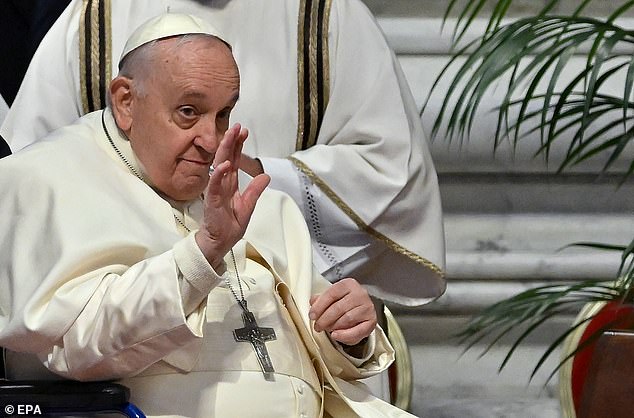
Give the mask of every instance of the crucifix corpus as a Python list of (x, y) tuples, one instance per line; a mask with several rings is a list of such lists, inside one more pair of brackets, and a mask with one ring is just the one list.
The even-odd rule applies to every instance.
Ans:
[(259, 327), (252, 312), (243, 309), (242, 316), (245, 327), (233, 330), (234, 337), (237, 342), (250, 342), (256, 354), (265, 379), (269, 381), (274, 381), (274, 369), (266, 347), (265, 342), (275, 340), (276, 336), (273, 328), (263, 327)]

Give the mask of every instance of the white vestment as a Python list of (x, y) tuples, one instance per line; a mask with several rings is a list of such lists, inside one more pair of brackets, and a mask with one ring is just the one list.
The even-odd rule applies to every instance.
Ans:
[(4, 120), (9, 110), (9, 108), (1, 94), (0, 96), (0, 125), (2, 125), (2, 123)]
[[(301, 214), (289, 196), (269, 189), (261, 197), (244, 237), (234, 248), (237, 267), (248, 305), (261, 327), (275, 327), (279, 339), (265, 343), (276, 371), (275, 382), (265, 381), (250, 343), (233, 341), (231, 330), (242, 327), (241, 312), (233, 296), (199, 251), (191, 233), (184, 237), (175, 219), (177, 210), (131, 172), (109, 141), (121, 147), (126, 142), (114, 124), (111, 113), (98, 111), (85, 116), (75, 124), (56, 131), (49, 140), (0, 161), (0, 212), (11, 221), (1, 224), (0, 236), (0, 345), (16, 352), (32, 353), (49, 369), (62, 376), (83, 380), (120, 379), (132, 389), (132, 400), (152, 415), (232, 417), (248, 415), (277, 417), (319, 416), (323, 396), (326, 417), (412, 416), (368, 394), (355, 380), (381, 372), (393, 361), (393, 351), (379, 327), (371, 335), (363, 360), (350, 357), (323, 332), (315, 333), (308, 318), (309, 298), (330, 284), (313, 269), (309, 234)], [(187, 309), (183, 289), (191, 287), (209, 295), (200, 303)], [(191, 225), (202, 209), (200, 199), (187, 204), (184, 223)], [(42, 378), (37, 370), (21, 370), (20, 378)], [(239, 286), (228, 262), (234, 289)]]
[[(186, 0), (112, 0), (110, 73), (116, 76), (118, 59), (129, 33), (146, 20), (167, 10), (195, 14), (212, 22), (232, 46), (241, 74), (241, 97), (231, 117), (251, 130), (245, 153), (259, 157), (272, 179), (271, 187), (287, 192), (303, 210), (312, 236), (315, 262), (321, 272), (331, 281), (347, 276), (358, 278), (377, 297), (407, 305), (421, 305), (444, 293), (444, 240), (439, 193), (436, 175), (416, 107), (399, 65), (370, 12), (358, 0), (325, 0), (328, 31), (321, 39), (327, 47), (328, 72), (324, 76), (328, 86), (328, 102), (316, 142), (307, 149), (298, 150), (298, 116), (308, 112), (298, 101), (301, 74), (310, 64), (298, 64), (298, 28), (302, 26), (300, 7), (306, 2), (298, 0), (260, 1), (244, 0), (214, 1)], [(74, 121), (82, 112), (79, 53), (79, 27), (82, 0), (73, 0), (42, 42), (31, 63), (22, 86), (0, 132), (14, 151), (34, 142), (51, 130)]]

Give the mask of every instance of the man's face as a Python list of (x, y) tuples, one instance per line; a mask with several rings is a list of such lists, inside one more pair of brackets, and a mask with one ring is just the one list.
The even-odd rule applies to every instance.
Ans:
[(204, 190), (208, 181), (208, 172), (219, 143), (228, 127), (230, 114), (238, 98), (239, 90), (239, 73), (229, 48), (217, 39), (196, 37), (183, 40), (175, 38), (159, 41), (160, 52), (148, 72), (151, 76), (143, 83), (142, 92), (132, 92), (132, 103), (130, 108), (131, 122), (128, 134), (133, 149), (151, 183), (166, 196), (175, 200), (189, 200), (198, 197)]

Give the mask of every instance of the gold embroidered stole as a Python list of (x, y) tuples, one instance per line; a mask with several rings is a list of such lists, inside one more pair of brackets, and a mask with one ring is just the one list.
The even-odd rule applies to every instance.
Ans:
[(299, 8), (297, 56), (298, 74), (298, 125), (296, 150), (305, 150), (316, 144), (317, 138), (329, 97), (329, 60), (328, 37), (329, 17), (332, 0), (301, 0)]
[(82, 10), (79, 25), (79, 49), (80, 77), (82, 108), (84, 114), (107, 107), (106, 106), (107, 89), (111, 79), (111, 36), (111, 0), (83, 0)]

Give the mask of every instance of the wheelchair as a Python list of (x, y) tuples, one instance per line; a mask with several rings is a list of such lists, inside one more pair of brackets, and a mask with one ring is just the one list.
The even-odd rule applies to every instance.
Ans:
[(143, 412), (133, 404), (129, 402), (130, 392), (125, 386), (112, 382), (41, 381), (15, 381), (1, 380), (0, 385), (0, 407), (5, 417), (16, 416), (66, 416), (80, 414), (92, 415), (97, 414), (116, 413), (131, 418), (145, 418)]
[[(144, 413), (130, 401), (130, 390), (123, 385), (113, 382), (42, 381), (14, 381), (5, 379), (4, 361), (0, 361), (0, 409), (2, 416), (63, 416), (117, 414), (132, 418), (145, 418)], [(383, 305), (385, 326), (388, 337), (395, 350), (395, 362), (388, 370), (391, 404), (408, 411), (412, 394), (412, 370), (411, 359), (405, 338), (395, 318), (389, 309)]]

